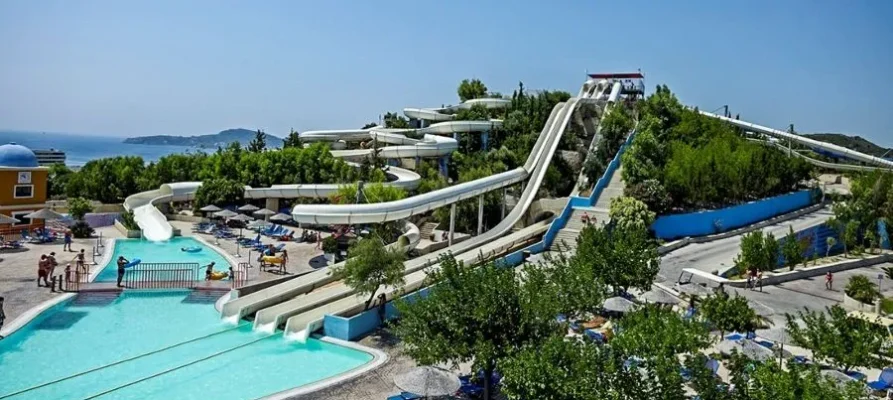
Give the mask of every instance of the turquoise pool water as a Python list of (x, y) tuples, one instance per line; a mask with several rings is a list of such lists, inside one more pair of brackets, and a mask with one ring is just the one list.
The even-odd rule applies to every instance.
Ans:
[[(209, 299), (188, 291), (167, 292), (126, 292), (117, 297), (110, 295), (81, 294), (73, 300), (47, 311), (0, 343), (0, 398), (18, 391), (150, 352), (157, 352), (134, 360), (128, 361), (10, 397), (14, 399), (83, 399), (92, 397), (106, 399), (247, 399), (260, 397), (334, 376), (366, 364), (373, 358), (367, 353), (311, 339), (302, 344), (284, 339), (280, 332), (271, 335), (252, 332), (249, 323), (236, 327), (223, 324)], [(196, 338), (201, 339), (159, 351), (164, 348)]]
[[(164, 242), (154, 242), (138, 239), (119, 239), (115, 241), (114, 251), (109, 263), (100, 272), (95, 281), (100, 282), (115, 282), (117, 278), (117, 266), (116, 261), (120, 255), (129, 260), (138, 259), (146, 263), (177, 263), (181, 262), (194, 263), (204, 266), (213, 261), (216, 266), (215, 270), (227, 272), (230, 265), (222, 255), (193, 238), (187, 237), (176, 237)], [(196, 268), (196, 279), (202, 281), (205, 277), (205, 271), (201, 268)], [(193, 253), (181, 251), (184, 247), (200, 247), (201, 251)]]

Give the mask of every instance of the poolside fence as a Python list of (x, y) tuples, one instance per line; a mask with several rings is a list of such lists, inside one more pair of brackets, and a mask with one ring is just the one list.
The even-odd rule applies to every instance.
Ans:
[(123, 287), (134, 289), (151, 289), (192, 288), (196, 288), (196, 278), (199, 274), (200, 265), (197, 263), (142, 263), (126, 269), (122, 283)]

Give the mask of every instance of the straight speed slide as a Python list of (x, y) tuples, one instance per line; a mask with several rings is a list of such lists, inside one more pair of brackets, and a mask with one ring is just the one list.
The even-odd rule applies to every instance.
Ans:
[(698, 111), (703, 115), (721, 120), (743, 129), (768, 135), (779, 138), (793, 141), (815, 149), (819, 149), (840, 154), (853, 159), (882, 167), (888, 169), (893, 169), (893, 161), (869, 155), (840, 146), (823, 142), (787, 132), (747, 122), (726, 117), (703, 111)]

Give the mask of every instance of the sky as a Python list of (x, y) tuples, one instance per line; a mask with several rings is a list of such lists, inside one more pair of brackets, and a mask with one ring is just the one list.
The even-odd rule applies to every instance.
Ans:
[(76, 1), (0, 0), (0, 129), (122, 136), (163, 134), (184, 135), (206, 134), (237, 127), (260, 129), (280, 136), (294, 130), (357, 128), (388, 111), (455, 103), (457, 83), (466, 78), (480, 78), (492, 90), (509, 94), (522, 80), (527, 88), (578, 91), (588, 72), (627, 72), (641, 68), (650, 92), (658, 84), (667, 84), (684, 103), (710, 111), (727, 104), (744, 120), (783, 129), (793, 122), (798, 132), (839, 132), (860, 135), (893, 147), (893, 8), (893, 2), (874, 0), (696, 1), (470, 1), (297, 1), (160, 0), (152, 1), (86, 0)]

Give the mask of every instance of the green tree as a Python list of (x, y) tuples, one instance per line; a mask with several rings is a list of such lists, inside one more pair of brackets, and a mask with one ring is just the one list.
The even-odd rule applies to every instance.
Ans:
[(524, 282), (513, 269), (500, 267), (490, 261), (477, 268), (468, 268), (448, 255), (441, 259), (440, 268), (429, 273), (431, 286), (427, 296), (408, 301), (397, 301), (397, 307), (402, 319), (395, 328), (396, 334), (406, 343), (405, 352), (418, 363), (428, 365), (445, 362), (455, 364), (472, 361), (472, 370), (482, 370), (484, 374), (484, 399), (491, 399), (491, 376), (498, 363), (528, 344), (540, 343), (545, 338), (558, 332), (554, 303), (549, 296), (554, 292), (537, 268), (525, 269)]
[(826, 256), (827, 258), (830, 254), (831, 249), (837, 244), (836, 238), (829, 236), (826, 239)]
[(877, 285), (864, 275), (854, 275), (849, 279), (844, 292), (850, 297), (863, 303), (872, 304), (880, 295)]
[(577, 247), (576, 254), (572, 257), (571, 262), (580, 263), (592, 269), (591, 275), (598, 281), (611, 287), (615, 293), (621, 293), (631, 288), (637, 288), (643, 290), (649, 289), (659, 269), (659, 257), (655, 243), (647, 238), (647, 233), (641, 230), (633, 230), (609, 232), (606, 228), (589, 225), (582, 230), (577, 240)]
[(742, 236), (739, 253), (734, 260), (736, 267), (740, 272), (757, 270), (760, 271), (773, 270), (777, 265), (778, 261), (779, 245), (773, 234), (769, 233), (764, 235), (762, 231), (757, 230)]
[(248, 148), (249, 151), (255, 153), (263, 152), (266, 148), (266, 136), (265, 132), (261, 130), (257, 130), (254, 139), (249, 143)]
[(802, 246), (793, 230), (793, 226), (789, 226), (789, 233), (785, 236), (782, 248), (782, 255), (784, 256), (785, 264), (792, 272), (797, 264), (801, 263), (804, 259)]
[(799, 325), (793, 315), (786, 314), (787, 322), (786, 330), (794, 344), (810, 350), (818, 361), (826, 361), (839, 368), (848, 371), (855, 367), (882, 367), (886, 365), (887, 351), (885, 345), (888, 334), (885, 327), (861, 319), (849, 317), (842, 307), (835, 305), (822, 312), (805, 309), (803, 312), (799, 312), (797, 317), (803, 320), (803, 326)]
[(667, 308), (653, 305), (647, 305), (625, 315), (617, 324), (619, 333), (611, 340), (611, 345), (626, 354), (635, 355), (642, 358), (649, 359), (660, 357), (673, 357), (685, 354), (693, 354), (709, 346), (711, 341), (708, 332), (701, 323), (691, 320), (683, 319), (680, 314)]
[(82, 221), (87, 213), (94, 211), (92, 205), (88, 200), (78, 197), (74, 197), (67, 200), (69, 213), (76, 221)]
[(194, 209), (197, 210), (211, 203), (220, 207), (241, 203), (244, 197), (244, 185), (232, 180), (218, 178), (204, 181), (196, 192), (195, 199), (193, 205)]
[(869, 245), (868, 249), (871, 254), (874, 249), (878, 249), (880, 246), (880, 240), (877, 233), (875, 229), (866, 229), (865, 235), (865, 239)]
[(472, 99), (487, 97), (488, 90), (485, 84), (481, 80), (474, 78), (476, 79), (463, 79), (459, 86), (457, 91), (459, 98), (462, 102)]
[(554, 298), (560, 313), (564, 314), (573, 319), (596, 312), (600, 309), (607, 294), (607, 290), (599, 274), (594, 266), (566, 256), (561, 252), (556, 252), (557, 256), (546, 252), (546, 260), (543, 264), (544, 270), (547, 274), (550, 282), (560, 289), (555, 293)]
[(656, 214), (648, 209), (648, 206), (643, 202), (631, 197), (621, 196), (611, 200), (609, 214), (611, 221), (615, 223), (617, 228), (624, 232), (633, 231), (647, 231), (655, 220)]
[(349, 257), (343, 266), (335, 270), (335, 274), (360, 295), (369, 295), (364, 308), (368, 309), (380, 287), (385, 286), (397, 287), (404, 284), (404, 268), (405, 254), (402, 249), (391, 246), (386, 246), (380, 237), (370, 237), (358, 241), (349, 249)]
[(298, 132), (293, 129), (291, 129), (289, 133), (286, 137), (283, 142), (283, 148), (287, 148), (291, 147), (294, 148), (300, 148), (303, 146)]
[(368, 129), (373, 128), (378, 126), (378, 124), (374, 122), (370, 122), (365, 124), (360, 128), (363, 129)]
[(500, 363), (500, 370), (504, 376), (501, 382), (501, 391), (508, 399), (517, 400), (535, 399), (544, 400), (587, 400), (620, 399), (626, 388), (636, 388), (636, 376), (624, 370), (621, 355), (605, 346), (597, 346), (577, 340), (569, 341), (559, 337), (552, 337), (540, 345), (530, 345)]
[[(790, 363), (783, 368), (773, 360), (762, 363), (747, 359), (739, 355), (732, 358), (731, 362), (727, 363), (730, 367), (731, 382), (735, 384), (735, 393), (722, 392), (711, 399), (746, 400), (853, 400), (869, 398), (862, 383), (853, 381), (843, 385), (821, 374), (819, 368), (815, 366), (803, 366), (798, 364)], [(698, 392), (704, 400), (708, 400), (712, 397), (705, 397), (699, 387)], [(716, 388), (715, 381), (712, 386)]]
[(842, 237), (844, 244), (844, 250), (845, 254), (848, 254), (848, 249), (852, 250), (858, 245), (859, 233), (860, 227), (857, 221), (852, 220), (845, 224), (844, 229), (842, 233)]
[(136, 223), (133, 211), (127, 211), (120, 215), (119, 219), (122, 224), (128, 230), (139, 230), (140, 228), (138, 224)]
[(751, 332), (755, 330), (759, 323), (759, 318), (755, 312), (749, 305), (744, 297), (737, 296), (729, 296), (720, 292), (719, 294), (708, 297), (702, 300), (700, 308), (701, 314), (706, 321), (714, 328), (720, 331), (722, 337), (727, 332)]
[(48, 184), (47, 193), (50, 198), (64, 196), (68, 182), (71, 177), (73, 172), (68, 167), (63, 164), (52, 164), (49, 168), (47, 186)]
[(387, 112), (383, 117), (384, 128), (395, 129), (407, 129), (411, 128), (411, 127), (407, 119), (400, 115), (396, 113)]
[(648, 209), (659, 215), (668, 211), (671, 206), (672, 202), (666, 190), (658, 180), (654, 179), (648, 179), (632, 185), (627, 185), (624, 192), (625, 196), (630, 196), (643, 202), (647, 205)]

